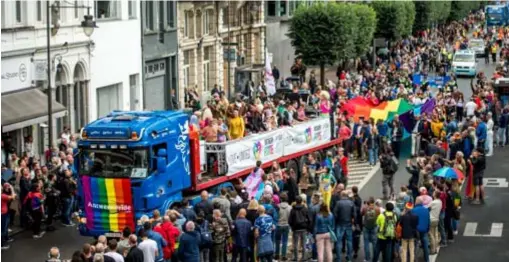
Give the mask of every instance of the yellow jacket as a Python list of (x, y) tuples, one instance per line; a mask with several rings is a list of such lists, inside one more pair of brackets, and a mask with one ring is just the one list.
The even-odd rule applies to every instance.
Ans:
[(432, 121), (431, 124), (431, 128), (432, 132), (435, 137), (440, 137), (442, 129), (443, 129), (443, 122), (437, 121)]
[(228, 131), (230, 136), (232, 140), (235, 139), (241, 138), (245, 135), (244, 134), (245, 127), (243, 118), (239, 116), (240, 117), (230, 118), (230, 119), (228, 127), (229, 127)]
[(387, 211), (383, 212), (385, 213), (382, 213), (377, 217), (376, 224), (378, 228), (377, 236), (379, 240), (380, 239), (385, 240), (386, 238), (384, 235), (384, 229), (386, 218), (385, 219), (385, 214), (387, 214), (390, 218), (391, 214), (397, 222), (397, 218), (398, 220), (396, 213)]

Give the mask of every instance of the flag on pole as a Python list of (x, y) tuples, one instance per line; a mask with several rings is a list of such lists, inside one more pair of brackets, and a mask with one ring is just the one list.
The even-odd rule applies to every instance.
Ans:
[(276, 89), (275, 82), (274, 78), (272, 74), (272, 68), (270, 64), (269, 54), (267, 49), (266, 48), (265, 57), (265, 83), (268, 95), (271, 96), (275, 94), (276, 93)]

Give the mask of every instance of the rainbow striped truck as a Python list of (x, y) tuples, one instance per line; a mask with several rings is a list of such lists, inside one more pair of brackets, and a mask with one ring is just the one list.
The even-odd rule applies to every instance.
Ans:
[(284, 167), (293, 169), (299, 175), (309, 153), (316, 152), (319, 159), (325, 157), (325, 152), (339, 145), (341, 140), (333, 137), (330, 120), (326, 118), (317, 118), (289, 127), (285, 127), (263, 133), (251, 135), (237, 140), (220, 143), (207, 143), (200, 141), (197, 132), (191, 130), (188, 122), (189, 116), (181, 111), (115, 111), (90, 123), (82, 129), (75, 163), (79, 171), (78, 196), (80, 209), (77, 216), (79, 233), (85, 236), (96, 236), (119, 237), (124, 227), (136, 228), (136, 222), (143, 215), (151, 216), (154, 210), (164, 211), (180, 203), (184, 197), (191, 199), (192, 203), (198, 201), (199, 192), (206, 190), (213, 195), (225, 187), (233, 189), (235, 184), (251, 172), (257, 161), (262, 161), (262, 168), (268, 168), (274, 161), (279, 163)]

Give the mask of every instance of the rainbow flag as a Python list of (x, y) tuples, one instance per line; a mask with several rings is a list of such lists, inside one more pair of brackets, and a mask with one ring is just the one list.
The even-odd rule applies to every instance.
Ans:
[(86, 220), (86, 225), (89, 230), (99, 230), (107, 232), (121, 232), (125, 227), (129, 227), (133, 231), (135, 230), (134, 223), (134, 213), (132, 201), (131, 184), (129, 178), (105, 178), (82, 176), (82, 183), (84, 195)]

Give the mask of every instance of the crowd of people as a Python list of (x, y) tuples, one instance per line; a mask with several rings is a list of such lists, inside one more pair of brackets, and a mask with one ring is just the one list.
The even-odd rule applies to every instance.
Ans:
[[(223, 142), (297, 123), (316, 117), (330, 117), (337, 127), (334, 135), (342, 139), (342, 147), (327, 152), (323, 160), (317, 153), (310, 153), (302, 170), (284, 169), (275, 161), (267, 173), (258, 162), (251, 174), (261, 178), (262, 195), (250, 195), (251, 190), (241, 183), (234, 190), (222, 189), (220, 195), (210, 200), (207, 191), (201, 192), (201, 201), (193, 206), (187, 200), (162, 214), (156, 209), (151, 218), (144, 216), (139, 220), (137, 229), (125, 228), (119, 241), (108, 241), (101, 235), (93, 245), (87, 243), (73, 255), (72, 262), (128, 261), (135, 262), (183, 261), (190, 262), (227, 261), (230, 253), (232, 261), (304, 261), (310, 259), (320, 261), (341, 261), (343, 255), (347, 261), (357, 260), (363, 238), (364, 260), (390, 262), (396, 259), (413, 262), (421, 255), (426, 261), (442, 247), (452, 244), (457, 233), (462, 201), (465, 196), (475, 205), (484, 201), (483, 177), (487, 158), (493, 154), (495, 146), (505, 146), (508, 142), (509, 107), (504, 107), (495, 94), (491, 80), (482, 73), (472, 80), (472, 97), (465, 98), (454, 77), (446, 84), (437, 88), (428, 83), (414, 84), (412, 74), (447, 76), (454, 51), (468, 47), (468, 31), (474, 27), (474, 37), (481, 37), (489, 42), (490, 53), (493, 45), (505, 43), (507, 32), (502, 34), (502, 39), (495, 37), (496, 30), (481, 34), (476, 24), (477, 14), (464, 20), (423, 32), (398, 42), (385, 52), (380, 52), (373, 66), (366, 58), (354, 61), (355, 70), (343, 65), (337, 69), (338, 82), (328, 81), (325, 87), (318, 85), (313, 70), (306, 82), (306, 68), (299, 58), (291, 69), (296, 81), (280, 83), (291, 91), (268, 98), (263, 80), (256, 88), (251, 81), (232, 104), (217, 86), (212, 91), (212, 99), (202, 107), (199, 94), (193, 88), (186, 91), (186, 104), (194, 110), (190, 121), (206, 142)], [(11, 153), (5, 166), (13, 171), (16, 179), (3, 183), (2, 200), (2, 248), (7, 248), (10, 241), (4, 221), (10, 217), (9, 201), (18, 200), (22, 225), (32, 224), (34, 239), (42, 236), (40, 225), (43, 218), (49, 226), (57, 210), (61, 209), (63, 224), (69, 225), (76, 185), (72, 163), (73, 139), (64, 132), (61, 149), (53, 149), (46, 154), (48, 166), (39, 167), (39, 161), (30, 155), (29, 148), (22, 159)], [(396, 192), (393, 178), (399, 167), (400, 149), (406, 132), (397, 114), (390, 121), (356, 118), (341, 109), (348, 100), (361, 96), (374, 105), (401, 97), (416, 107), (433, 98), (436, 105), (431, 112), (414, 115), (412, 121), (412, 156), (405, 165), (410, 177), (408, 183)], [(356, 186), (348, 189), (348, 162), (351, 157), (374, 165), (379, 163), (383, 174), (381, 198), (370, 197), (363, 201)], [(435, 177), (435, 172), (448, 166), (458, 170), (465, 176), (449, 179)], [(59, 251), (56, 247), (49, 250), (50, 261), (59, 261)], [(502, 62), (509, 59), (509, 49), (504, 47), (499, 51)], [(462, 184), (472, 184), (475, 188), (462, 195)], [(498, 66), (495, 78), (504, 75), (504, 69)]]
[[(9, 237), (9, 233), (15, 228), (32, 229), (34, 239), (40, 239), (47, 230), (51, 231), (55, 230), (54, 219), (60, 217), (64, 226), (73, 226), (72, 219), (72, 213), (78, 209), (75, 199), (77, 192), (77, 172), (74, 165), (74, 151), (77, 147), (76, 140), (68, 128), (64, 128), (59, 141), (59, 146), (46, 151), (42, 157), (34, 152), (32, 136), (26, 136), (22, 155), (18, 156), (10, 138), (2, 139), (2, 198), (1, 205), (2, 225), (1, 230), (2, 238), (1, 242), (2, 250), (9, 248), (13, 238)], [(19, 217), (19, 223), (14, 222)]]

